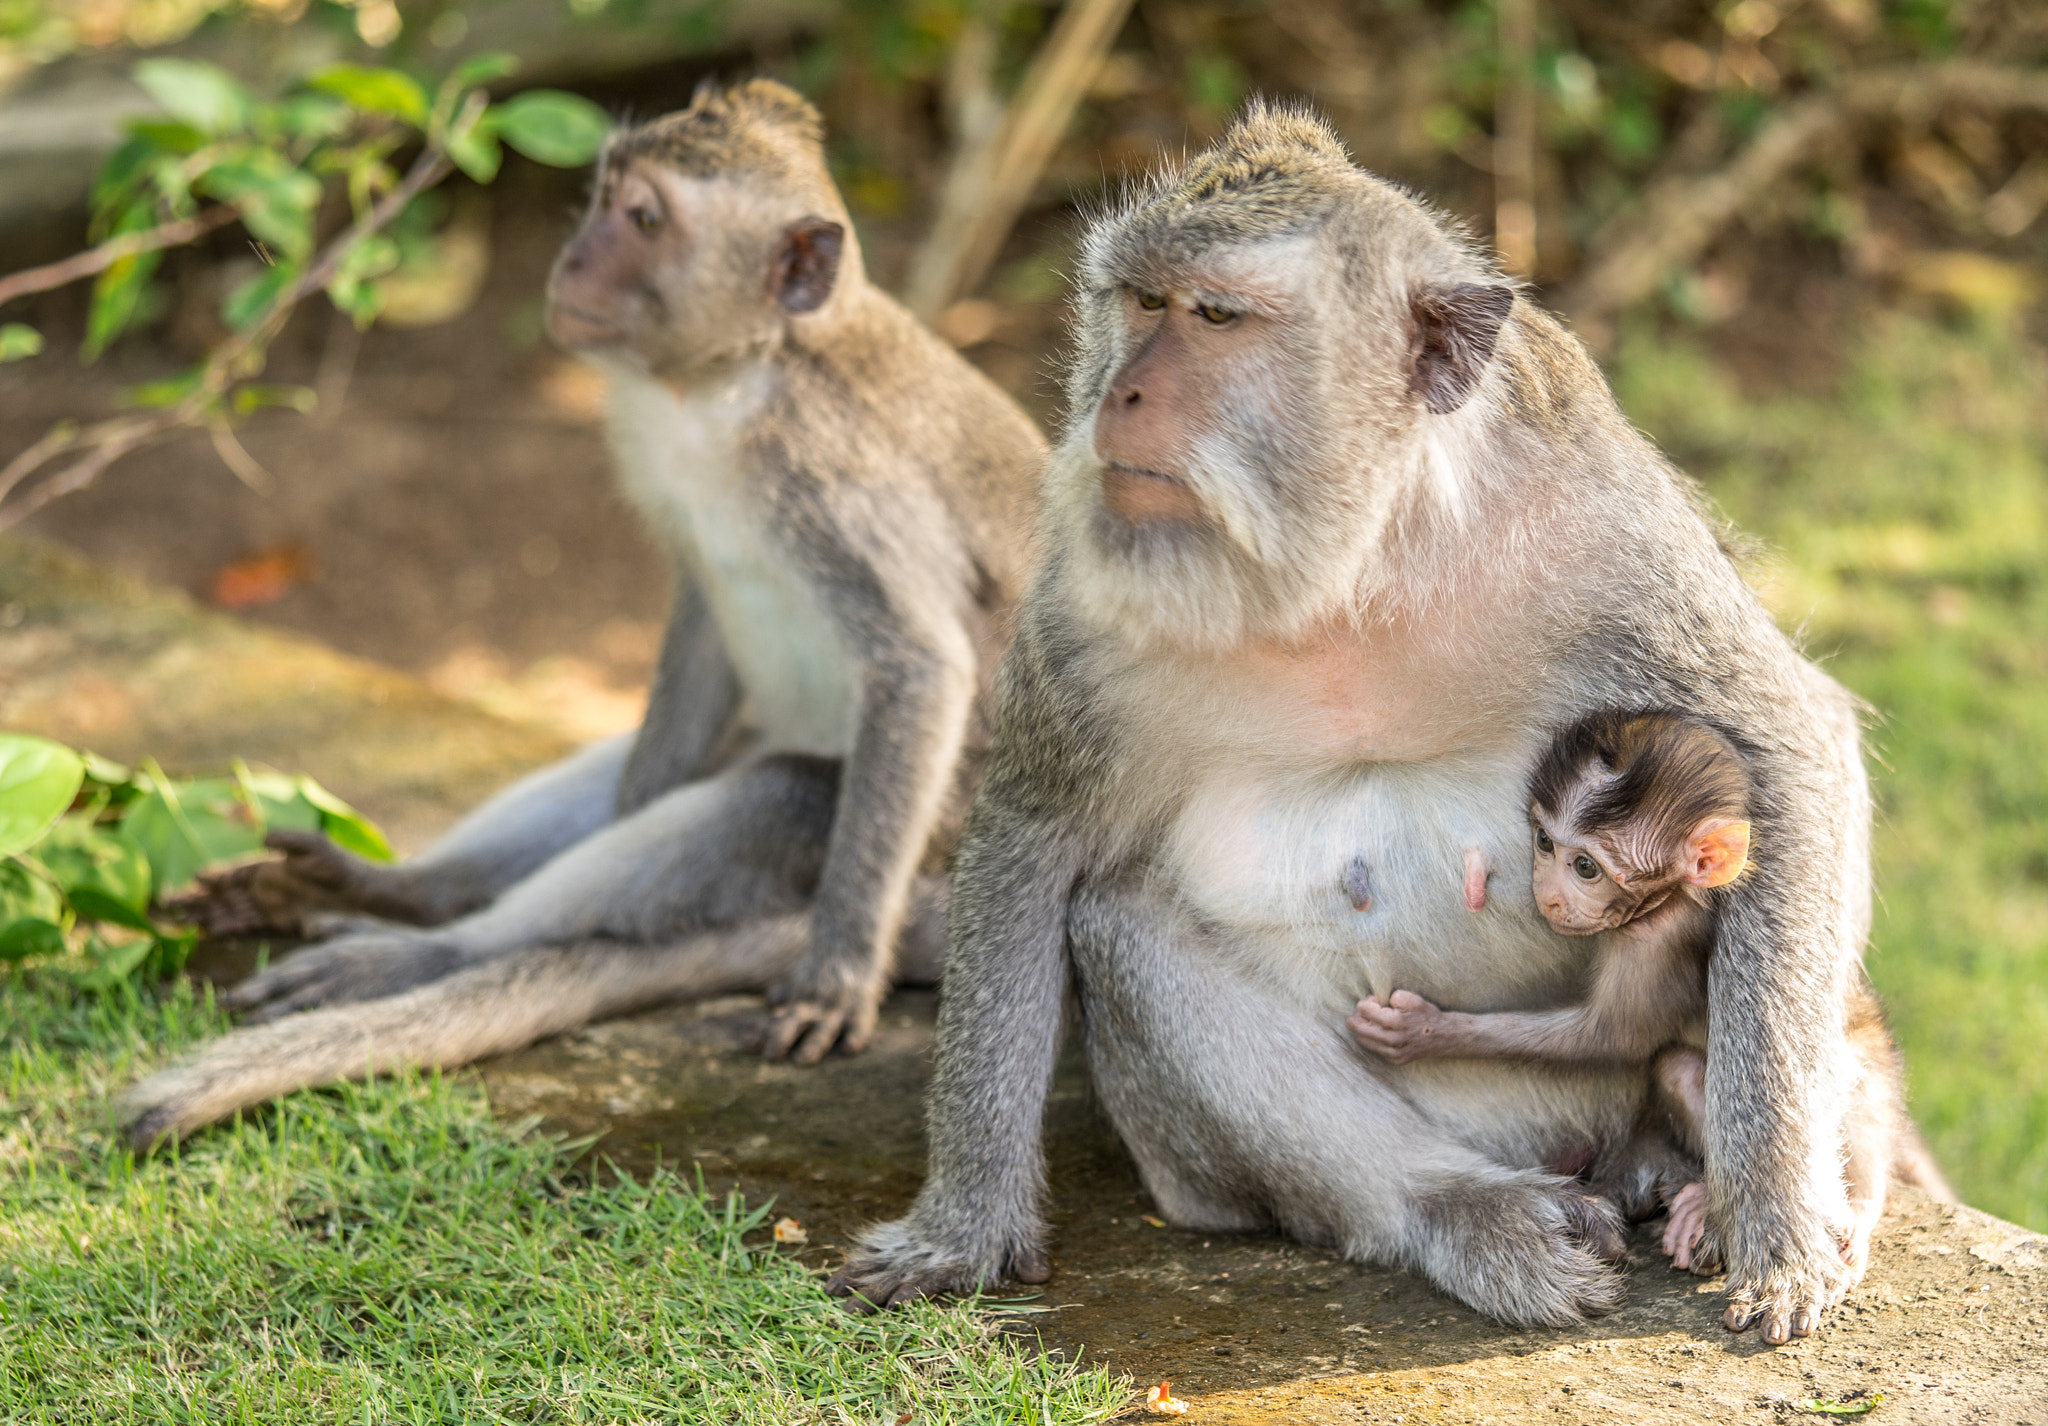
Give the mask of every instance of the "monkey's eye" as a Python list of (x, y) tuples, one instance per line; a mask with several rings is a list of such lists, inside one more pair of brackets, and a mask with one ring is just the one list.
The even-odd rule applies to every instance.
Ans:
[(1237, 314), (1213, 304), (1202, 304), (1197, 309), (1200, 315), (1212, 324), (1221, 325), (1228, 323)]
[(1597, 880), (1602, 874), (1598, 864), (1590, 857), (1582, 853), (1575, 858), (1572, 865), (1575, 872), (1581, 879), (1589, 881)]
[(1553, 854), (1555, 846), (1547, 831), (1539, 827), (1535, 833), (1537, 849), (1544, 855)]
[(1155, 311), (1162, 309), (1167, 303), (1163, 295), (1155, 292), (1141, 291), (1138, 295), (1138, 303), (1142, 310)]
[(651, 207), (643, 206), (636, 206), (629, 211), (629, 219), (638, 231), (644, 234), (651, 234), (661, 226), (661, 215)]

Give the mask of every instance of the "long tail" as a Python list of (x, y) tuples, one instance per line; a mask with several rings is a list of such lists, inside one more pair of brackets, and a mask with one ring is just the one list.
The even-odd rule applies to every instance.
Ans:
[(1901, 1124), (1894, 1147), (1893, 1175), (1897, 1180), (1917, 1187), (1939, 1202), (1952, 1204), (1961, 1202), (1939, 1167), (1917, 1124), (1908, 1120)]
[(808, 941), (809, 915), (796, 912), (707, 933), (665, 947), (598, 941), (521, 951), (396, 996), (312, 1011), (235, 1031), (204, 1047), (190, 1063), (150, 1076), (123, 1095), (119, 1111), (131, 1142), (140, 1150), (293, 1090), (408, 1068), (452, 1067), (519, 1048), (599, 1019), (677, 1000), (768, 988), (793, 970)]

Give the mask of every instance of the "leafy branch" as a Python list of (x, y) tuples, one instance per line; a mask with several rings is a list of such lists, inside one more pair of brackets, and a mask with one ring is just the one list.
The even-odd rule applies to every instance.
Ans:
[[(94, 277), (84, 354), (91, 361), (139, 317), (142, 294), (162, 253), (239, 220), (269, 265), (225, 298), (221, 313), (230, 331), (196, 367), (127, 393), (137, 411), (83, 426), (60, 421), (0, 470), (0, 530), (12, 527), (55, 499), (84, 488), (119, 458), (183, 428), (205, 428), (230, 469), (255, 484), (263, 473), (234, 436), (235, 424), (267, 405), (311, 411), (316, 398), (309, 388), (259, 383), (270, 345), (300, 302), (322, 290), (362, 328), (374, 323), (381, 303), (378, 280), (401, 268), (408, 253), (390, 234), (404, 225), (417, 197), (459, 169), (480, 183), (496, 177), (504, 143), (541, 162), (572, 168), (592, 159), (610, 125), (601, 111), (576, 96), (542, 89), (494, 105), (483, 85), (512, 71), (510, 57), (487, 53), (458, 65), (432, 97), (404, 71), (341, 65), (313, 73), (295, 93), (265, 105), (221, 69), (187, 61), (156, 59), (137, 65), (135, 77), (167, 113), (131, 123), (129, 140), (107, 160), (94, 194), (96, 246), (63, 261), (0, 278), (0, 302)], [(351, 220), (316, 246), (315, 224), (331, 187), (346, 192)], [(0, 328), (0, 362), (41, 350), (41, 334), (19, 323)], [(416, 143), (419, 151), (402, 174), (389, 163), (393, 154)]]
[(47, 961), (86, 989), (108, 991), (138, 975), (167, 974), (181, 968), (197, 936), (192, 929), (161, 924), (151, 910), (162, 894), (188, 884), (200, 870), (259, 850), (269, 829), (317, 830), (361, 855), (388, 861), (392, 851), (376, 827), (312, 780), (237, 763), (228, 777), (173, 780), (151, 761), (136, 770), (36, 737), (0, 733), (0, 962)]

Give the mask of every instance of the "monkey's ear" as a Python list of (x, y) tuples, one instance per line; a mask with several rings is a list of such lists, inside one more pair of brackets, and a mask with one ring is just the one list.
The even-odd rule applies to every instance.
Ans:
[(1446, 414), (1456, 410), (1466, 402), (1490, 359), (1501, 328), (1515, 300), (1512, 286), (1467, 284), (1447, 289), (1426, 290), (1415, 296), (1411, 308), (1416, 331), (1411, 344), (1412, 364), (1409, 385), (1432, 413)]
[(1750, 823), (1746, 822), (1709, 821), (1697, 828), (1688, 842), (1684, 855), (1683, 876), (1688, 883), (1701, 888), (1714, 888), (1734, 881), (1746, 867), (1750, 836)]
[(785, 233), (772, 262), (771, 286), (778, 303), (787, 311), (798, 313), (815, 311), (828, 299), (834, 286), (844, 243), (844, 226), (831, 220), (812, 218), (793, 224)]

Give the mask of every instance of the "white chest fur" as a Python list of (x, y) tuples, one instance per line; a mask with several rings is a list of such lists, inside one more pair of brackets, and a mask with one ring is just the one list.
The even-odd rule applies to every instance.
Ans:
[[(1165, 868), (1183, 899), (1251, 961), (1268, 966), (1279, 982), (1305, 987), (1320, 1003), (1339, 1013), (1367, 991), (1413, 990), (1449, 1008), (1480, 1011), (1547, 1001), (1570, 985), (1584, 948), (1550, 932), (1533, 907), (1524, 792), (1519, 768), (1446, 759), (1415, 763), (1364, 763), (1309, 779), (1253, 770), (1215, 772), (1186, 798), (1166, 849)], [(1468, 850), (1477, 848), (1491, 869), (1484, 909), (1470, 910), (1464, 893)]]
[(756, 377), (683, 397), (638, 373), (614, 373), (610, 386), (610, 432), (624, 490), (685, 569), (699, 581), (747, 699), (750, 720), (769, 749), (842, 756), (851, 751), (859, 711), (859, 670), (812, 584), (770, 524), (760, 490), (747, 487), (735, 457), (747, 423), (758, 415), (765, 393)]

